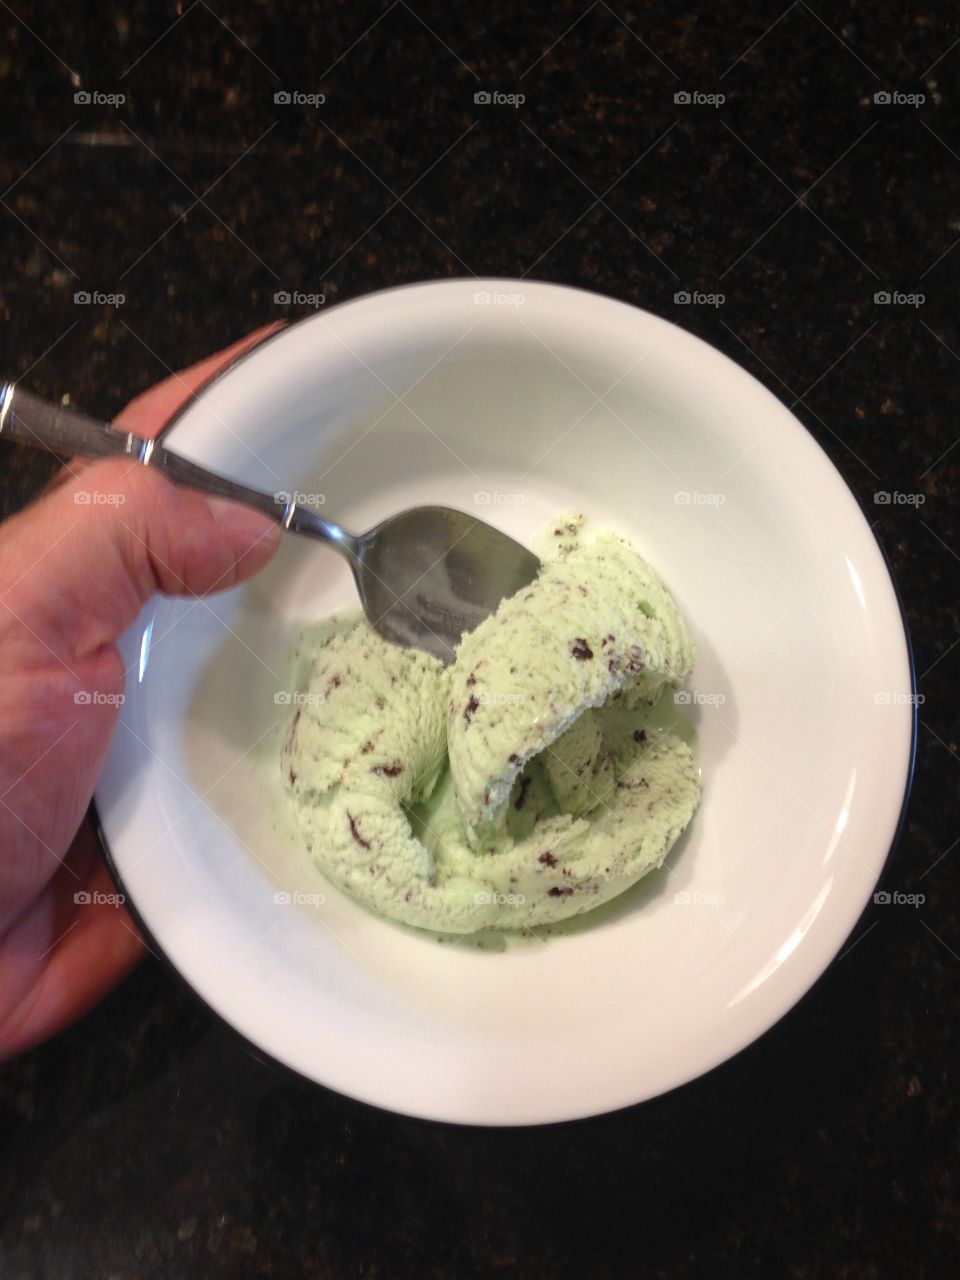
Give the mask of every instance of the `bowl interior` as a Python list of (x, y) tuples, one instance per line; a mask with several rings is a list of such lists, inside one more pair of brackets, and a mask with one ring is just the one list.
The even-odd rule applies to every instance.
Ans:
[(276, 739), (290, 680), (290, 645), (299, 628), (355, 601), (349, 571), (332, 552), (291, 537), (271, 566), (247, 587), (207, 601), (153, 601), (122, 642), (130, 673), (121, 721), (97, 795), (103, 829), (125, 889), (153, 937), (200, 995), (262, 1049), (311, 1078), (365, 1100), (411, 1114), (478, 1124), (537, 1123), (598, 1113), (650, 1097), (697, 1075), (750, 1042), (793, 1004), (838, 952), (873, 889), (892, 841), (909, 772), (912, 724), (910, 663), (895, 593), (870, 529), (834, 467), (790, 413), (740, 368), (671, 324), (608, 299), (539, 283), (454, 281), (375, 294), (299, 323), (248, 356), (198, 397), (173, 427), (168, 443), (197, 461), (262, 489), (311, 494), (327, 515), (358, 531), (400, 508), (435, 501), (474, 512), (525, 541), (560, 512), (576, 510), (627, 535), (667, 581), (696, 637), (700, 654), (684, 713), (696, 724), (705, 789), (700, 811), (662, 869), (600, 914), (505, 947), (441, 940), (382, 921), (325, 884), (301, 851), (283, 807)]

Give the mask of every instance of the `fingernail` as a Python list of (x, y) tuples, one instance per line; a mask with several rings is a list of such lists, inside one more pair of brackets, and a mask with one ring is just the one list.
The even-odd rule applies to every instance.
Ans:
[(265, 515), (247, 506), (220, 497), (211, 497), (206, 500), (212, 515), (237, 557), (250, 553), (265, 554), (272, 551), (280, 540), (281, 532), (279, 524)]

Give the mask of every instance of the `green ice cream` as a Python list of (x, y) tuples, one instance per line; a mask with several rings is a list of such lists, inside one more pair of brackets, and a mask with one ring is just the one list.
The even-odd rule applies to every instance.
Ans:
[(589, 812), (616, 783), (611, 754), (605, 742), (601, 717), (595, 710), (587, 710), (544, 752), (542, 762), (554, 797), (560, 810), (576, 816)]
[(651, 708), (664, 687), (680, 684), (695, 662), (695, 648), (670, 596), (646, 563), (621, 538), (589, 532), (578, 517), (551, 526), (538, 579), (463, 639), (451, 669), (427, 654), (387, 644), (362, 620), (350, 629), (300, 641), (304, 674), (283, 747), (283, 772), (308, 847), (327, 877), (371, 907), (409, 925), (464, 934), (484, 928), (518, 929), (577, 915), (613, 898), (662, 861), (691, 818), (700, 795), (699, 774), (689, 746), (651, 724)]
[(695, 648), (672, 599), (650, 567), (621, 539), (609, 533), (592, 534), (575, 518), (554, 526), (542, 571), (533, 586), (503, 602), (499, 610), (462, 640), (452, 672), (447, 745), (458, 803), (469, 842), (476, 847), (501, 826), (514, 782), (529, 760), (545, 751), (553, 763), (553, 746), (587, 710), (621, 699), (628, 706), (655, 701), (665, 684), (678, 685), (695, 665)]

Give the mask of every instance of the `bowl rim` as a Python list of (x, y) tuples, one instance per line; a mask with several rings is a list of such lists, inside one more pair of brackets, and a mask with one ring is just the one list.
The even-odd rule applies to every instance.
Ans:
[[(506, 1130), (541, 1129), (580, 1124), (658, 1102), (663, 1097), (694, 1086), (738, 1058), (767, 1035), (813, 993), (857, 931), (873, 900), (869, 897), (835, 953), (808, 987), (756, 1036), (706, 1069), (663, 1091), (636, 1102), (569, 1117), (513, 1124), (436, 1118), (410, 1111), (401, 1111), (323, 1083), (281, 1059), (243, 1032), (204, 997), (186, 974), (177, 967), (142, 916), (115, 860), (94, 796), (88, 810), (110, 877), (124, 897), (124, 904), (153, 955), (257, 1061), (311, 1086), (345, 1096), (366, 1107), (427, 1125)], [(801, 419), (788, 409), (793, 421), (801, 428), (839, 478), (865, 522), (885, 568), (899, 613), (911, 692), (910, 741), (899, 812), (887, 850), (873, 885), (883, 881), (904, 832), (915, 775), (918, 733), (917, 677), (913, 643), (903, 599), (887, 548), (870, 523), (859, 499), (834, 461)], [(381, 289), (373, 289), (325, 307), (324, 314), (389, 294), (470, 284), (477, 288), (528, 285), (601, 299), (668, 323), (664, 317), (609, 293), (545, 280), (480, 276), (419, 279)], [(155, 438), (164, 440), (197, 400), (255, 353), (294, 328), (316, 318), (316, 312), (282, 324), (239, 353), (196, 387), (164, 424)], [(777, 394), (720, 349), (684, 328), (684, 335), (701, 343), (781, 402)]]

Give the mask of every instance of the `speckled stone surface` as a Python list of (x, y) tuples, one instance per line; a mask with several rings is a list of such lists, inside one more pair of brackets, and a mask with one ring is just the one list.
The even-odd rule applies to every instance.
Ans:
[[(152, 959), (74, 1029), (0, 1069), (0, 1274), (7, 1280), (72, 1277), (621, 1277), (937, 1278), (958, 1274), (957, 1074), (960, 949), (957, 734), (960, 426), (960, 128), (960, 32), (955, 5), (671, 3), (446, 6), (438, 3), (116, 5), (61, 7), (18, 0), (0, 10), (1, 369), (37, 391), (108, 417), (150, 383), (288, 310), (272, 301), (279, 289), (324, 293), (328, 304), (404, 281), (478, 273), (536, 277), (594, 289), (643, 306), (702, 335), (791, 405), (842, 472), (892, 558), (912, 631), (922, 694), (917, 781), (905, 835), (883, 885), (927, 896), (921, 909), (871, 906), (836, 962), (799, 1006), (748, 1051), (674, 1094), (614, 1116), (538, 1132), (470, 1131), (404, 1120), (304, 1084), (254, 1058)], [(9, 515), (51, 474), (48, 461), (0, 442), (0, 511)], [(923, 494), (924, 505), (875, 505), (877, 490)], [(526, 95), (522, 106), (474, 104), (479, 90)], [(323, 107), (273, 102), (277, 91), (327, 95)], [(82, 291), (125, 294), (124, 306), (74, 304)], [(678, 291), (723, 295), (722, 305), (675, 304)], [(925, 295), (922, 305), (875, 303), (878, 291)], [(122, 106), (73, 101), (82, 92), (126, 95)], [(876, 93), (925, 96), (921, 103), (875, 101)], [(678, 92), (726, 98), (724, 103), (674, 101)]]

